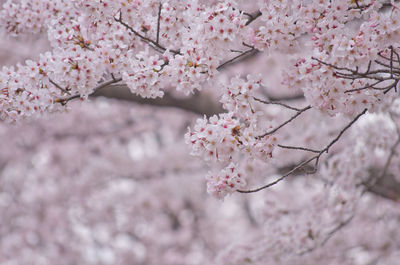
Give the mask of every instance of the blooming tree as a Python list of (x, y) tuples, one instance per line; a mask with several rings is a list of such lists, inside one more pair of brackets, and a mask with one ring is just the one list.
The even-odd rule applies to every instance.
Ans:
[(398, 94), (400, 75), (400, 3), (394, 0), (257, 0), (252, 1), (206, 0), (68, 0), (7, 0), (0, 14), (0, 27), (10, 40), (32, 39), (40, 41), (37, 49), (49, 48), (14, 66), (4, 66), (0, 72), (0, 112), (3, 147), (0, 153), (0, 262), (5, 264), (294, 264), (397, 264), (400, 257), (399, 207), (400, 191), (400, 100)]

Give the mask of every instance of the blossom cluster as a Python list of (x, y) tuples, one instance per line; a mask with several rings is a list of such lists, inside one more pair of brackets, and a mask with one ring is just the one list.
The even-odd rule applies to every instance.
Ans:
[(54, 107), (52, 94), (60, 95), (60, 92), (49, 81), (48, 77), (41, 78), (47, 74), (43, 70), (48, 63), (45, 61), (36, 63), (32, 61), (27, 61), (25, 66), (17, 65), (17, 67), (3, 67), (2, 71), (0, 71), (0, 105), (2, 109), (1, 115), (1, 119), (11, 121), (15, 120), (19, 117), (29, 116), (47, 111)]
[(223, 105), (224, 109), (231, 112), (235, 114), (236, 117), (244, 119), (250, 119), (254, 116), (255, 112), (254, 108), (252, 106), (254, 103), (254, 98), (255, 92), (260, 86), (262, 82), (260, 75), (247, 75), (247, 81), (239, 77), (232, 78), (229, 85), (224, 85), (223, 88), (224, 93), (223, 94), (220, 101)]
[(246, 183), (244, 178), (244, 174), (238, 170), (238, 166), (232, 163), (230, 165), (219, 172), (215, 173), (209, 172), (206, 177), (207, 181), (207, 190), (209, 194), (219, 199), (223, 199), (227, 195), (232, 193), (238, 189), (245, 187)]
[(26, 33), (38, 33), (44, 31), (47, 25), (54, 16), (59, 15), (63, 16), (64, 15), (68, 17), (73, 14), (70, 12), (73, 5), (73, 1), (58, 0), (56, 1), (38, 1), (20, 0), (18, 1), (8, 0), (3, 4), (3, 8), (0, 14), (0, 26), (12, 35), (17, 36), (15, 35)]
[[(50, 98), (52, 102), (61, 102), (67, 95), (87, 97), (105, 76), (112, 73), (114, 77), (120, 77), (134, 93), (146, 97), (161, 97), (166, 87), (173, 87), (187, 95), (201, 88), (202, 84), (215, 76), (218, 67), (230, 53), (230, 49), (245, 40), (244, 26), (247, 20), (239, 10), (236, 3), (232, 1), (223, 1), (210, 5), (195, 1), (189, 1), (184, 4), (180, 1), (132, 1), (33, 1), (9, 1), (4, 4), (0, 19), (3, 29), (14, 35), (47, 31), (49, 40), (53, 50), (45, 55), (53, 69), (47, 71), (52, 80), (60, 86), (65, 94), (60, 95), (45, 89), (40, 90), (42, 94), (48, 94), (43, 98)], [(12, 102), (17, 100), (13, 93), (3, 94), (3, 100), (14, 106), (3, 108), (3, 117), (8, 117), (12, 120), (29, 116), (28, 112), (23, 112)], [(35, 78), (39, 80), (45, 76), (38, 72)], [(16, 116), (6, 113), (12, 110)], [(48, 106), (47, 110), (56, 109)], [(9, 72), (6, 68), (2, 72)]]
[[(293, 79), (296, 84), (301, 84), (305, 96), (312, 106), (333, 115), (339, 113), (343, 113), (351, 115), (355, 113), (359, 113), (366, 108), (371, 110), (375, 108), (383, 98), (384, 94), (380, 91), (369, 89), (358, 90), (358, 88), (367, 87), (371, 80), (360, 80), (356, 82), (352, 82), (352, 80), (340, 78), (336, 75), (335, 70), (331, 67), (315, 61), (308, 63), (300, 63), (297, 67), (296, 75)], [(328, 57), (325, 56), (319, 56), (321, 61)]]
[[(261, 18), (264, 22), (255, 29), (250, 27), (251, 44), (261, 50), (270, 51), (276, 50), (285, 51), (299, 51), (304, 48), (310, 50), (306, 57), (300, 57), (295, 69), (291, 70), (287, 76), (290, 81), (285, 83), (297, 89), (302, 89), (307, 99), (314, 107), (331, 114), (343, 113), (350, 114), (356, 113), (366, 108), (372, 110), (383, 101), (383, 97), (389, 92), (388, 97), (393, 97), (392, 89), (388, 89), (393, 83), (393, 79), (386, 81), (389, 64), (390, 53), (387, 48), (398, 49), (397, 44), (400, 38), (399, 8), (396, 8), (396, 3), (392, 1), (393, 8), (386, 8), (381, 1), (349, 1), (345, 0), (331, 1), (301, 1), (286, 0), (282, 1), (258, 1)], [(383, 64), (368, 66), (370, 62), (380, 59), (380, 53), (388, 59)], [(377, 71), (377, 75), (373, 76), (362, 75), (367, 71)], [(350, 69), (343, 75), (338, 75), (337, 70)], [(356, 80), (350, 78), (356, 71), (360, 74)], [(387, 69), (379, 71), (382, 67)]]
[(277, 49), (286, 50), (292, 47), (296, 44), (296, 38), (300, 36), (305, 30), (299, 25), (298, 20), (301, 19), (301, 15), (298, 11), (302, 4), (298, 1), (292, 1), (288, 0), (284, 1), (267, 1), (258, 1), (259, 9), (262, 14), (262, 25), (255, 30), (250, 30), (251, 42), (256, 47), (261, 50), (273, 50)]
[[(205, 161), (220, 167), (225, 167), (217, 176), (224, 175), (226, 171), (232, 170), (232, 171), (241, 169), (240, 161), (253, 160), (258, 160), (266, 162), (273, 157), (273, 151), (278, 141), (277, 136), (273, 135), (261, 135), (264, 133), (258, 126), (259, 117), (261, 113), (254, 111), (251, 106), (253, 92), (260, 86), (261, 80), (253, 76), (248, 76), (247, 81), (238, 77), (232, 78), (230, 85), (225, 87), (225, 93), (222, 97), (222, 102), (225, 109), (230, 112), (213, 116), (208, 119), (206, 117), (197, 120), (193, 130), (189, 128), (189, 132), (185, 135), (186, 143), (190, 145), (192, 155), (200, 157)], [(238, 184), (221, 193), (214, 193), (221, 188), (219, 181), (215, 181), (219, 177), (208, 177), (208, 192), (220, 199), (238, 189)], [(208, 175), (214, 176), (215, 172)], [(243, 180), (240, 184), (244, 185)]]
[(161, 71), (164, 61), (159, 59), (158, 55), (150, 56), (147, 49), (147, 52), (141, 52), (135, 56), (137, 57), (132, 59), (130, 64), (134, 70), (136, 71), (132, 73), (124, 72), (122, 76), (123, 80), (127, 83), (133, 93), (137, 94), (145, 98), (149, 98), (162, 97), (163, 93), (160, 86), (160, 81), (158, 77), (160, 71)]
[[(242, 12), (235, 1), (220, 1), (209, 5), (196, 1), (189, 1), (183, 4), (179, 1), (112, 1), (9, 1), (5, 3), (1, 15), (1, 25), (7, 31), (17, 35), (26, 32), (47, 31), (50, 43), (54, 49), (51, 55), (55, 60), (54, 81), (66, 90), (84, 97), (91, 93), (103, 74), (110, 73), (121, 77), (134, 92), (146, 97), (160, 97), (166, 87), (173, 87), (187, 95), (201, 88), (202, 84), (215, 76), (221, 63), (239, 44), (267, 51), (277, 49), (284, 51), (295, 50), (305, 38), (309, 38), (313, 46), (312, 54), (292, 72), (291, 78), (298, 80), (294, 85), (303, 90), (307, 99), (313, 106), (332, 114), (341, 113), (354, 113), (365, 108), (373, 108), (382, 101), (383, 89), (389, 82), (380, 83), (381, 90), (368, 87), (374, 81), (367, 77), (356, 82), (338, 75), (333, 67), (356, 67), (364, 72), (369, 62), (377, 58), (379, 53), (396, 44), (400, 38), (398, 18), (400, 10), (394, 6), (389, 12), (378, 12), (382, 7), (381, 1), (364, 1), (361, 7), (353, 1), (342, 0), (338, 1), (257, 1), (262, 23), (250, 28), (246, 23), (250, 18)], [(164, 62), (152, 68), (146, 58), (158, 58)], [(42, 90), (54, 103), (61, 99), (48, 91)], [(5, 109), (5, 111), (13, 109), (15, 114), (23, 112), (14, 106)], [(63, 75), (68, 64), (77, 71), (68, 71)], [(9, 93), (7, 101), (17, 100)], [(87, 67), (80, 67), (84, 60), (88, 60)], [(355, 19), (362, 19), (356, 24)], [(149, 16), (141, 16), (144, 12)]]
[[(381, 1), (366, 1), (360, 8), (356, 8), (351, 1), (337, 1), (326, 6), (320, 6), (321, 11), (303, 12), (305, 20), (302, 22), (310, 25), (310, 31), (314, 48), (310, 57), (306, 59), (302, 58), (296, 65), (296, 69), (292, 72), (291, 79), (296, 80), (291, 84), (302, 89), (308, 101), (315, 107), (332, 114), (343, 113), (350, 114), (357, 113), (366, 108), (373, 110), (383, 101), (386, 94), (390, 92), (386, 97), (389, 102), (394, 95), (390, 89), (393, 79), (387, 78), (387, 72), (390, 67), (388, 60), (376, 63), (377, 59), (383, 59), (379, 56), (390, 57), (389, 47), (395, 47), (400, 38), (399, 9), (394, 8), (388, 12), (377, 12), (382, 6)], [(314, 18), (312, 23), (306, 21), (309, 13), (319, 14)], [(363, 18), (362, 22), (358, 24), (354, 23), (354, 18)]]

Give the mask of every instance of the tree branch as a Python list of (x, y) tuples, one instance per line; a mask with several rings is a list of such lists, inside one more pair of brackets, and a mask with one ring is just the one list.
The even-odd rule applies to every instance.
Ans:
[(102, 97), (118, 99), (133, 102), (138, 104), (142, 104), (155, 106), (162, 107), (171, 107), (180, 109), (191, 112), (197, 114), (211, 116), (218, 113), (224, 112), (221, 105), (211, 100), (211, 98), (204, 94), (198, 93), (191, 97), (179, 98), (173, 97), (170, 93), (165, 93), (162, 98), (150, 99), (143, 98), (139, 96), (133, 94), (126, 85), (122, 84), (116, 85), (111, 85), (101, 90), (97, 90), (94, 94), (90, 95), (96, 97), (102, 96)]

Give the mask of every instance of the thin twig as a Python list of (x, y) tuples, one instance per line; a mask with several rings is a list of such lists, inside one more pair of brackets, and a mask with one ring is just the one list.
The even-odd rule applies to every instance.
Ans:
[(111, 76), (114, 81), (116, 81), (116, 77), (115, 76), (112, 72), (111, 75)]
[[(400, 56), (395, 50), (393, 46), (390, 46), (390, 57), (384, 56), (383, 51), (378, 52), (378, 56), (390, 62), (386, 63), (379, 60), (374, 60), (374, 63), (385, 68), (380, 68), (371, 71), (372, 61), (369, 61), (368, 66), (365, 72), (360, 72), (358, 67), (356, 65), (355, 69), (351, 69), (346, 67), (340, 67), (336, 65), (326, 62), (314, 57), (311, 58), (315, 60), (321, 64), (329, 67), (335, 70), (334, 75), (339, 78), (350, 80), (352, 85), (357, 80), (363, 80), (366, 84), (361, 87), (357, 88), (349, 89), (343, 92), (348, 93), (357, 92), (368, 89), (376, 90), (381, 91), (384, 95), (393, 89), (397, 92), (397, 87), (399, 83), (400, 79), (400, 68), (394, 65), (394, 63), (400, 64)], [(390, 84), (383, 87), (377, 86), (386, 81), (392, 81)], [(371, 86), (368, 82), (372, 80), (375, 80)], [(397, 60), (393, 59), (395, 55), (399, 59)]]
[[(394, 155), (395, 155), (397, 146), (400, 144), (400, 130), (398, 126), (396, 125), (397, 140), (396, 141), (393, 145), (390, 150), (390, 152), (386, 161), (383, 169), (381, 174), (378, 177), (370, 179), (363, 183), (366, 188), (365, 191), (369, 190), (371, 188), (381, 179), (387, 174), (388, 169), (390, 165)], [(395, 123), (394, 120), (393, 115), (394, 114), (390, 113), (389, 114), (393, 122)]]
[[(165, 52), (167, 49), (159, 44), (159, 43), (149, 38), (144, 36), (135, 30), (130, 26), (123, 21), (122, 20), (121, 15), (122, 17), (121, 12), (119, 18), (114, 17), (114, 20), (122, 25), (129, 30), (143, 41), (147, 43), (156, 50), (157, 50), (157, 48), (163, 52)], [(169, 51), (176, 55), (179, 54), (181, 54), (180, 51), (179, 51), (171, 49)]]
[(225, 62), (220, 65), (216, 68), (219, 72), (220, 71), (225, 67), (228, 65), (238, 61), (241, 59), (243, 59), (251, 56), (258, 53), (258, 49), (257, 51), (253, 46), (252, 48), (240, 54)]
[[(316, 173), (317, 169), (317, 168), (320, 158), (324, 153), (328, 153), (329, 150), (342, 136), (359, 118), (367, 112), (367, 109), (366, 109), (359, 114), (340, 131), (336, 138), (333, 139), (326, 147), (321, 150), (314, 156), (303, 162), (299, 164), (288, 172), (276, 180), (258, 188), (247, 190), (237, 190), (238, 192), (243, 193), (252, 193), (257, 192), (272, 186), (278, 183), (284, 179), (289, 176), (297, 170), (315, 160), (315, 164), (314, 169), (312, 172), (308, 172), (308, 174)], [(316, 152), (316, 150), (305, 148), (299, 147), (296, 149), (308, 151), (317, 153)]]
[(289, 146), (278, 144), (277, 146), (284, 149), (288, 149), (299, 150), (311, 152), (316, 153), (320, 153), (320, 151), (318, 150), (316, 150), (308, 148), (303, 147)]
[[(117, 83), (123, 80), (121, 79), (123, 78), (113, 78), (113, 79), (100, 84), (93, 89), (93, 92), (95, 92), (99, 90), (112, 84)], [(81, 96), (80, 94), (76, 94), (65, 98), (60, 98), (55, 100), (56, 103), (59, 103), (63, 105), (67, 104), (70, 101), (77, 98), (80, 98)]]
[(328, 233), (324, 239), (322, 240), (320, 244), (316, 244), (316, 245), (303, 251), (297, 254), (299, 255), (303, 255), (310, 252), (314, 250), (318, 247), (323, 247), (329, 240), (334, 235), (339, 231), (346, 226), (354, 219), (355, 213), (352, 213), (348, 218), (341, 222), (329, 232)]
[(342, 129), (337, 137), (329, 144), (322, 150), (321, 149), (321, 153), (326, 152), (327, 154), (331, 146), (337, 142), (344, 133), (347, 130), (363, 115), (367, 112), (367, 109), (364, 109), (361, 113), (356, 116), (349, 124)]
[(59, 89), (63, 92), (69, 95), (71, 95), (70, 92), (63, 88), (58, 84), (53, 81), (53, 80), (49, 78), (49, 82)]
[(257, 192), (272, 186), (278, 183), (290, 175), (297, 170), (306, 165), (312, 161), (316, 159), (315, 155), (314, 157), (311, 158), (301, 163), (281, 177), (274, 181), (258, 188), (250, 190), (236, 190), (240, 193), (252, 193)]
[(253, 99), (261, 103), (266, 104), (278, 105), (282, 106), (291, 110), (297, 111), (301, 111), (300, 110), (299, 108), (292, 107), (286, 104), (279, 102), (271, 101), (267, 101), (254, 97), (253, 98)]
[(303, 113), (308, 110), (312, 108), (310, 105), (304, 108), (299, 110), (296, 114), (286, 121), (277, 127), (272, 130), (265, 133), (257, 137), (260, 138), (261, 138), (274, 133), (284, 126), (289, 123), (295, 119)]
[(364, 90), (367, 89), (372, 88), (376, 85), (384, 81), (379, 80), (377, 81), (371, 85), (369, 84), (368, 84), (363, 87), (360, 88), (350, 89), (343, 92), (348, 93)]
[(391, 78), (393, 78), (393, 48), (394, 47), (390, 46), (391, 53), (390, 54), (390, 70)]

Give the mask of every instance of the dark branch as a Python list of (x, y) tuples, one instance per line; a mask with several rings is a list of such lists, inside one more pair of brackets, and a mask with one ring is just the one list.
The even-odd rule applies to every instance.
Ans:
[(159, 6), (158, 14), (157, 23), (157, 28), (156, 39), (156, 43), (159, 43), (160, 28), (161, 12), (162, 8), (162, 4), (160, 1)]
[(245, 15), (249, 17), (249, 18), (245, 25), (247, 26), (256, 20), (256, 19), (262, 15), (261, 11), (258, 10), (255, 14), (243, 13)]
[(199, 93), (194, 95), (190, 97), (180, 98), (173, 97), (171, 94), (167, 93), (161, 98), (151, 99), (147, 99), (133, 94), (125, 84), (118, 84), (116, 85), (111, 85), (105, 89), (99, 90), (91, 96), (98, 97), (103, 96), (101, 97), (111, 98), (133, 102), (139, 104), (162, 107), (171, 107), (180, 109), (191, 112), (197, 114), (211, 116), (225, 111), (222, 108), (221, 104), (214, 101), (206, 95)]

